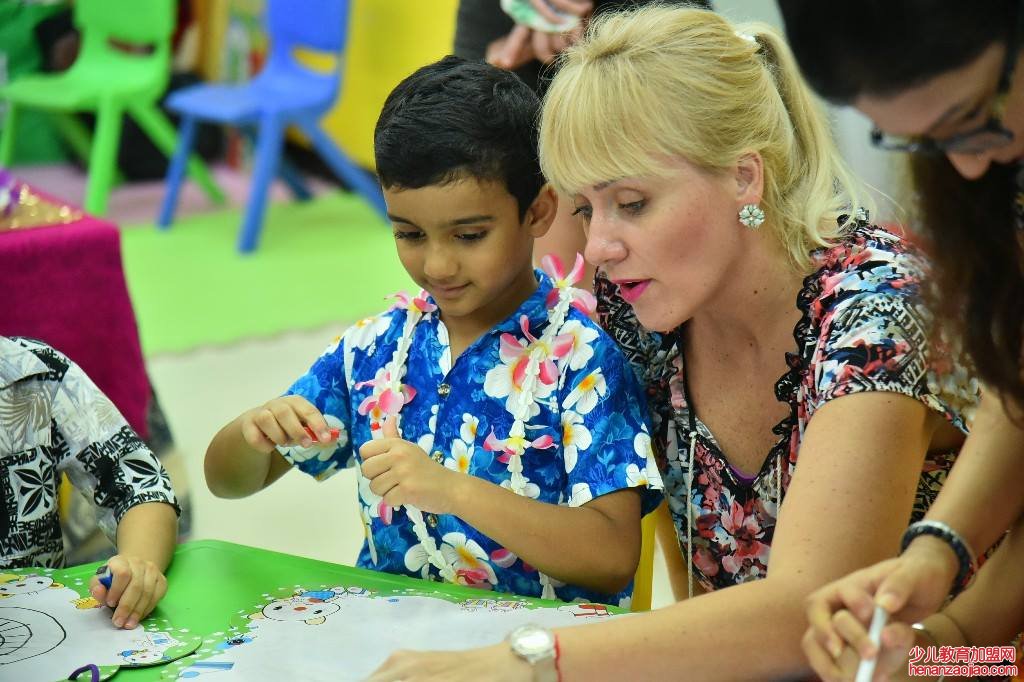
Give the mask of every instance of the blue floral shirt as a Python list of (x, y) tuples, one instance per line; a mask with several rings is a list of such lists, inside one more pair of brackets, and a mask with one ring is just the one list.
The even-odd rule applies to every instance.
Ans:
[[(526, 427), (526, 438), (536, 442), (549, 435), (555, 447), (527, 449), (521, 458), (527, 496), (554, 504), (580, 506), (601, 495), (631, 487), (643, 488), (643, 513), (651, 511), (661, 499), (662, 482), (653, 457), (644, 397), (632, 372), (615, 343), (584, 314), (573, 308), (560, 332), (573, 335), (571, 349), (558, 360), (558, 379), (539, 386)], [(403, 382), (416, 393), (402, 409), (402, 435), (444, 466), (509, 488), (511, 474), (503, 454), (483, 447), (489, 434), (506, 438), (515, 419), (509, 410), (517, 385), (515, 368), (533, 342), (521, 329), (521, 315), (528, 318), (530, 336), (539, 339), (549, 323), (546, 301), (552, 282), (538, 270), (539, 288), (518, 310), (467, 348), (453, 364), (446, 327), (436, 311), (425, 313), (414, 329)], [(357, 449), (371, 438), (371, 415), (365, 406), (373, 400), (373, 387), (362, 383), (381, 378), (403, 334), (408, 309), (397, 308), (357, 323), (331, 345), (287, 393), (304, 396), (324, 414), (329, 424), (341, 432), (339, 440), (326, 446), (280, 448), (283, 455), (298, 468), (322, 481), (346, 466), (358, 466)], [(538, 571), (454, 515), (424, 514), (428, 528), (443, 556), (463, 584), (527, 596), (541, 596), (542, 588)], [(360, 567), (437, 580), (438, 569), (428, 561), (403, 507), (394, 511), (369, 489), (369, 480), (359, 473), (359, 496), (367, 537), (356, 564)], [(602, 594), (552, 580), (558, 598), (628, 604), (632, 586), (617, 595)]]

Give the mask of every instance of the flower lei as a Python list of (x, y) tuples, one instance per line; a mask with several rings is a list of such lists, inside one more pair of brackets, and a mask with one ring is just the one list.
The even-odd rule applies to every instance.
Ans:
[[(553, 255), (544, 256), (540, 267), (552, 280), (553, 286), (545, 302), (549, 310), (548, 324), (539, 339), (529, 333), (529, 319), (525, 314), (519, 318), (526, 344), (507, 332), (501, 336), (501, 354), (517, 361), (513, 370), (513, 383), (519, 390), (510, 407), (514, 421), (507, 438), (498, 439), (492, 429), (483, 446), (485, 450), (502, 453), (497, 459), (506, 465), (510, 474), (509, 487), (516, 494), (525, 496), (528, 479), (523, 476), (522, 457), (528, 449), (549, 449), (556, 446), (550, 434), (529, 441), (525, 434), (539, 385), (553, 385), (562, 374), (556, 359), (562, 364), (573, 348), (575, 339), (572, 334), (559, 334), (572, 306), (589, 315), (596, 309), (596, 300), (591, 292), (572, 287), (582, 278), (584, 259), (578, 253), (572, 270), (567, 274), (560, 259)], [(403, 332), (391, 360), (377, 379), (357, 383), (355, 387), (373, 386), (373, 393), (359, 405), (358, 414), (370, 415), (370, 428), (374, 439), (381, 437), (382, 419), (397, 416), (403, 407), (416, 396), (415, 388), (402, 383), (414, 330), (424, 315), (438, 308), (429, 302), (425, 290), (414, 299), (402, 292), (394, 296), (399, 302), (391, 308), (408, 310)], [(431, 562), (446, 581), (457, 584), (457, 574), (443, 556), (425, 524), (422, 511), (411, 505), (404, 505), (416, 536)], [(551, 579), (540, 572), (540, 579), (543, 589), (542, 598), (556, 598)], [(386, 523), (390, 521), (391, 509), (382, 500), (380, 511)]]

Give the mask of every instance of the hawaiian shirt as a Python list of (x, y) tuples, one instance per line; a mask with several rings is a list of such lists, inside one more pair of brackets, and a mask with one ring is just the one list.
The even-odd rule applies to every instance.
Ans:
[(118, 522), (132, 506), (150, 502), (164, 502), (179, 510), (168, 476), (155, 457), (113, 405), (80, 368), (61, 353), (41, 342), (29, 339), (0, 337), (0, 494), (4, 503), (0, 513), (0, 567), (13, 568), (34, 566), (61, 567), (64, 563), (64, 550), (57, 503), (61, 473), (65, 473), (78, 490), (92, 498), (97, 510), (99, 525), (113, 543)]
[[(588, 317), (573, 308), (560, 331), (573, 336), (571, 350), (560, 359), (558, 381), (537, 390), (525, 434), (534, 444), (521, 458), (528, 497), (554, 504), (580, 506), (599, 496), (630, 487), (643, 488), (643, 512), (650, 512), (660, 501), (661, 478), (654, 462), (643, 397), (636, 379), (617, 346)], [(443, 466), (509, 488), (511, 474), (501, 452), (484, 447), (489, 435), (505, 439), (513, 423), (512, 396), (517, 390), (516, 371), (548, 324), (546, 301), (552, 282), (538, 270), (539, 287), (518, 310), (473, 343), (453, 363), (446, 327), (436, 312), (426, 312), (414, 329), (403, 383), (416, 394), (401, 410), (402, 437), (416, 444)], [(358, 448), (371, 439), (371, 419), (359, 407), (372, 400), (372, 388), (365, 383), (379, 378), (391, 360), (410, 311), (400, 307), (359, 322), (338, 339), (287, 392), (307, 398), (341, 434), (337, 442), (325, 448), (280, 448), (283, 455), (300, 469), (322, 481), (347, 465), (359, 467)], [(542, 587), (537, 570), (454, 515), (425, 514), (428, 529), (461, 584), (526, 596), (541, 596)], [(358, 473), (359, 497), (367, 538), (357, 560), (360, 567), (436, 580), (440, 572), (427, 559), (404, 508), (392, 509), (370, 490), (369, 480)], [(617, 595), (602, 594), (551, 580), (559, 599), (627, 603), (633, 586)], [(523, 332), (525, 315), (530, 337)]]
[[(815, 252), (816, 271), (806, 277), (796, 303), (803, 316), (794, 329), (796, 352), (785, 355), (789, 369), (775, 384), (776, 397), (790, 406), (790, 414), (773, 428), (779, 439), (754, 477), (749, 479), (730, 465), (710, 430), (689, 410), (683, 361), (677, 342), (680, 333), (658, 334), (645, 331), (610, 281), (599, 275), (595, 290), (601, 323), (622, 348), (647, 389), (652, 415), (654, 445), (681, 551), (686, 557), (688, 524), (693, 543), (691, 571), (706, 591), (765, 577), (778, 510), (797, 463), (801, 436), (810, 417), (828, 401), (840, 396), (869, 391), (901, 392), (920, 401), (965, 433), (978, 400), (978, 385), (955, 359), (960, 354), (930, 347), (930, 318), (918, 294), (924, 265), (919, 255), (898, 237), (860, 220), (838, 245)], [(915, 498), (912, 520), (921, 518), (937, 495), (956, 454), (952, 451), (927, 453)], [(695, 428), (693, 485), (688, 492), (689, 443)], [(678, 446), (670, 449), (670, 429)]]

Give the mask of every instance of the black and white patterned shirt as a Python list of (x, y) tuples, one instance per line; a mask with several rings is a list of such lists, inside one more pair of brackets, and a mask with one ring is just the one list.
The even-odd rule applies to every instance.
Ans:
[(100, 527), (114, 542), (118, 522), (132, 506), (149, 502), (165, 502), (179, 510), (168, 476), (147, 445), (138, 437), (112, 403), (76, 364), (48, 345), (31, 339), (0, 337), (0, 494), (4, 503), (0, 513), (0, 569), (33, 566), (60, 567), (64, 564), (64, 548), (58, 513), (58, 492), (62, 473), (66, 474), (74, 486), (95, 503)]

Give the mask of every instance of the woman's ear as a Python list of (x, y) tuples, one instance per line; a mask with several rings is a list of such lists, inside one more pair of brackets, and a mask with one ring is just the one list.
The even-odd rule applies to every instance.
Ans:
[(736, 163), (734, 176), (736, 187), (736, 199), (739, 207), (749, 204), (760, 204), (763, 195), (764, 185), (764, 166), (762, 156), (757, 152), (751, 151), (741, 155)]
[(545, 184), (541, 189), (526, 213), (524, 219), (524, 224), (534, 238), (542, 237), (549, 229), (556, 215), (559, 198), (550, 184)]

